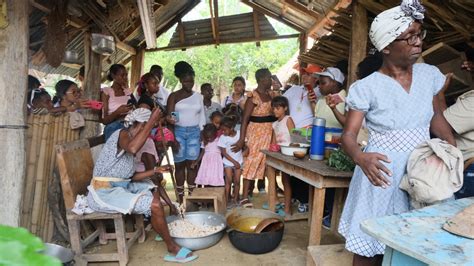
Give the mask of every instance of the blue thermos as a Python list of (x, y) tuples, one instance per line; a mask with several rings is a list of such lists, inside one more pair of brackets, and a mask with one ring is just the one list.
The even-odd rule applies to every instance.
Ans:
[(310, 159), (315, 160), (323, 160), (324, 158), (325, 140), (325, 126), (326, 122), (324, 118), (315, 117), (313, 121), (311, 140), (310, 151)]

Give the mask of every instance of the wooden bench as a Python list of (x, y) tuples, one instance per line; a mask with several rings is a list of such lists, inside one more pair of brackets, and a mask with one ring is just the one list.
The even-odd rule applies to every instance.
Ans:
[(194, 189), (191, 195), (186, 196), (184, 200), (186, 204), (186, 211), (193, 211), (192, 206), (192, 202), (202, 202), (206, 203), (211, 202), (214, 208), (214, 212), (225, 215), (227, 206), (226, 207), (227, 200), (226, 202), (225, 189), (222, 187), (209, 187), (205, 188), (198, 188)]
[(307, 266), (331, 266), (335, 265), (342, 266), (348, 266), (352, 265), (353, 254), (348, 251), (344, 249), (344, 244), (337, 244), (333, 245), (328, 245), (308, 246), (307, 261)]
[[(56, 145), (57, 159), (57, 163), (61, 179), (61, 185), (66, 208), (67, 212), (66, 216), (68, 225), (71, 246), (75, 254), (75, 260), (89, 262), (112, 261), (118, 261), (120, 265), (126, 265), (128, 261), (129, 257), (128, 251), (130, 247), (137, 239), (140, 244), (145, 241), (145, 233), (143, 219), (142, 215), (124, 215), (120, 213), (107, 213), (95, 212), (90, 214), (78, 215), (72, 212), (77, 195), (83, 195), (87, 194), (87, 187), (92, 179), (93, 167), (93, 161), (88, 140), (83, 139), (77, 141)], [(100, 244), (107, 244), (108, 239), (115, 239), (117, 243), (117, 252), (104, 254), (88, 254), (84, 253), (85, 247), (94, 242), (98, 238)], [(96, 227), (96, 231), (83, 239), (81, 239), (81, 221), (90, 220)], [(125, 218), (128, 216), (135, 218), (135, 231), (127, 233), (125, 227)], [(113, 220), (115, 231), (114, 233), (107, 233), (104, 222), (106, 220)]]

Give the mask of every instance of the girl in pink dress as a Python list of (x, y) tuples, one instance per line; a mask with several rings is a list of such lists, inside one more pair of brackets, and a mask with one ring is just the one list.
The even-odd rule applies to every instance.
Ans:
[(196, 167), (198, 162), (201, 161), (201, 162), (195, 182), (197, 185), (210, 186), (224, 186), (225, 184), (223, 176), (224, 171), (223, 166), (223, 162), (221, 152), (218, 146), (217, 128), (212, 124), (206, 124), (204, 128), (201, 133), (202, 144), (201, 148), (201, 152), (198, 159), (193, 163), (192, 168)]

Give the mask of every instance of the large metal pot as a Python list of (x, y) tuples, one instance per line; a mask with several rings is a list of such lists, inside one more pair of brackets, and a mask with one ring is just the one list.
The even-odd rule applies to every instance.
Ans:
[(50, 243), (45, 243), (45, 250), (40, 253), (42, 253), (46, 255), (58, 258), (63, 264), (64, 265), (70, 265), (72, 262), (74, 258), (74, 253), (71, 249), (58, 245)]
[(63, 61), (64, 63), (75, 64), (82, 64), (82, 63), (79, 58), (79, 54), (75, 51), (71, 50), (66, 50), (65, 53)]
[[(219, 231), (210, 235), (202, 237), (186, 238), (176, 237), (172, 237), (175, 242), (179, 245), (187, 248), (191, 250), (198, 250), (207, 248), (212, 246), (218, 243), (224, 235), (226, 227), (226, 222), (225, 218), (221, 215), (213, 212), (190, 212), (185, 214), (186, 219), (197, 224), (212, 225), (210, 226), (224, 225), (224, 227)], [(182, 218), (177, 216), (168, 216), (166, 219), (167, 223), (169, 223)]]
[(258, 233), (254, 233), (253, 231), (259, 222), (267, 218), (276, 218), (282, 221), (281, 217), (271, 211), (256, 209), (237, 208), (232, 213), (227, 216), (227, 223), (229, 227), (228, 236), (230, 241), (235, 248), (246, 253), (255, 254), (260, 254), (267, 253), (278, 247), (282, 239), (284, 231), (284, 227), (276, 231)]
[(91, 47), (94, 52), (104, 55), (110, 55), (114, 53), (115, 51), (115, 42), (113, 37), (111, 36), (100, 34), (92, 33), (92, 38)]

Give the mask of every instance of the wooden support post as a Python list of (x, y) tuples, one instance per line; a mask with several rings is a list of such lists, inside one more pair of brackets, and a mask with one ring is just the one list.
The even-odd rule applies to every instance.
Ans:
[(350, 46), (348, 75), (347, 88), (357, 79), (356, 73), (357, 69), (357, 65), (365, 58), (366, 54), (367, 47), (368, 27), (367, 12), (365, 8), (356, 0), (352, 4), (352, 30)]
[(143, 72), (144, 55), (145, 51), (144, 49), (139, 49), (141, 50), (138, 50), (136, 55), (132, 56), (131, 69), (131, 71), (130, 88), (134, 89), (136, 84), (140, 79)]
[(306, 52), (307, 42), (308, 38), (306, 33), (301, 33), (299, 37), (299, 54), (301, 55), (305, 53)]
[(316, 245), (320, 245), (321, 237), (321, 230), (324, 206), (325, 192), (326, 189), (314, 188), (313, 193), (311, 217), (310, 233), (309, 238), (309, 246)]
[[(255, 36), (256, 39), (259, 40), (260, 38), (260, 32), (259, 23), (258, 14), (254, 9), (253, 14), (253, 21)], [(256, 43), (257, 48), (258, 47), (260, 47), (260, 41), (258, 41)]]
[(211, 15), (211, 22), (212, 32), (212, 36), (214, 39), (214, 43), (216, 44), (216, 48), (219, 43), (219, 5), (217, 2), (217, 0), (212, 0), (214, 1), (209, 1), (209, 8)]
[(218, 17), (219, 19), (218, 6), (218, 0), (213, 0), (214, 2), (214, 17), (216, 37), (216, 44), (219, 45), (220, 41), (219, 26), (219, 22)]
[[(181, 20), (179, 20), (177, 25), (179, 33), (180, 45), (184, 46), (185, 44), (185, 36), (184, 27)], [(182, 51), (184, 51), (187, 49), (183, 48)]]
[(28, 0), (6, 0), (8, 25), (3, 29), (0, 30), (0, 58), (2, 58), (0, 65), (0, 126), (0, 162), (0, 183), (2, 187), (2, 191), (0, 194), (0, 201), (3, 205), (0, 209), (0, 224), (15, 226), (20, 226), (21, 212), (21, 206), (26, 170), (26, 156), (25, 152), (26, 130), (25, 126), (26, 122), (26, 110), (25, 106), (26, 100), (28, 64), (28, 42), (29, 38), (28, 17)]
[[(91, 49), (91, 32), (84, 33), (84, 49), (85, 65), (84, 88), (84, 94), (85, 98), (99, 100), (100, 98), (100, 90), (101, 78), (102, 64), (101, 55), (93, 52)], [(83, 110), (83, 114), (86, 120), (85, 126), (81, 133), (81, 138), (86, 138), (96, 136), (100, 133), (100, 126), (99, 116), (97, 112), (90, 110)]]

